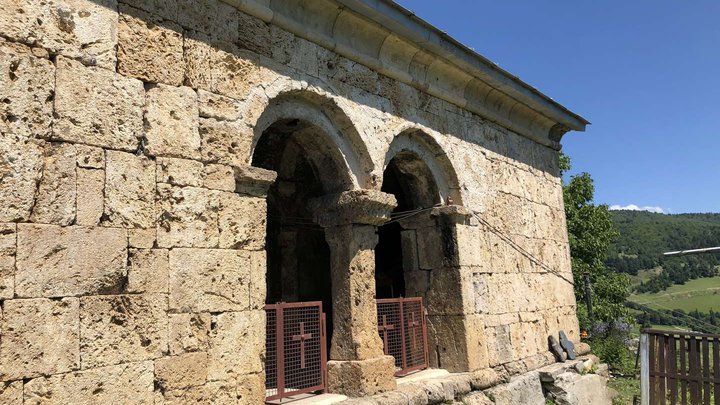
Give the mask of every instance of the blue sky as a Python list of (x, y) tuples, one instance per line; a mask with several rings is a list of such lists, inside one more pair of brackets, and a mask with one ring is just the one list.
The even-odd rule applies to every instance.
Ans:
[(596, 202), (622, 206), (658, 207), (665, 212), (720, 212), (720, 38), (720, 0), (634, 0), (630, 1), (548, 0), (487, 1), (481, 0), (399, 0), (402, 5), (592, 122), (585, 133), (568, 133), (563, 140), (564, 151), (572, 157), (573, 173), (587, 171), (595, 178)]

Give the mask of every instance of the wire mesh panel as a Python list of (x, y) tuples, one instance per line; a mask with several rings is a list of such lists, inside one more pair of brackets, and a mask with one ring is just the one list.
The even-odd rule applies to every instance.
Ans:
[(394, 357), (398, 376), (407, 374), (413, 371), (424, 369), (428, 367), (427, 344), (427, 330), (425, 309), (422, 303), (422, 298), (399, 298), (395, 299), (377, 299), (378, 331), (383, 343), (385, 353)]
[(266, 306), (267, 320), (266, 349), (266, 400), (273, 400), (285, 398), (295, 395), (323, 390), (326, 385), (326, 368), (327, 364), (326, 349), (325, 319), (321, 302), (311, 302), (307, 303), (282, 303)]

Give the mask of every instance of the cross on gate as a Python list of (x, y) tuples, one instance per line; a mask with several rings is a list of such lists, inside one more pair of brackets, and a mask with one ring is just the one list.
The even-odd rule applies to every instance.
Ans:
[(299, 334), (291, 336), (292, 341), (300, 341), (300, 369), (305, 369), (305, 341), (312, 338), (312, 333), (305, 333), (304, 328), (304, 322), (299, 322)]
[(415, 321), (415, 317), (414, 316), (415, 312), (410, 312), (410, 316), (411, 318), (409, 322), (408, 321), (408, 326), (411, 330), (412, 336), (413, 346), (413, 350), (417, 350), (416, 335), (416, 328), (420, 326), (420, 322), (419, 321)]
[(382, 325), (378, 325), (378, 331), (382, 332), (383, 336), (384, 350), (384, 354), (387, 355), (388, 353), (388, 331), (393, 330), (395, 329), (395, 325), (389, 324), (387, 322), (387, 315), (382, 315), (382, 319), (383, 319)]

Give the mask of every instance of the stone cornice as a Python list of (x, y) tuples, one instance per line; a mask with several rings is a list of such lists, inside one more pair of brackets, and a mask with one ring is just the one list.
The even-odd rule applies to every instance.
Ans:
[(393, 195), (378, 191), (362, 189), (364, 190), (352, 190), (324, 196), (310, 201), (310, 207), (314, 214), (315, 221), (322, 227), (328, 227), (352, 224), (365, 224), (378, 226), (390, 220), (390, 214), (397, 205), (396, 199)]
[(569, 130), (583, 131), (588, 122), (493, 63), (440, 31), (390, 0), (222, 0), (241, 10), (388, 76), (484, 117), (537, 142), (558, 150), (562, 135)]

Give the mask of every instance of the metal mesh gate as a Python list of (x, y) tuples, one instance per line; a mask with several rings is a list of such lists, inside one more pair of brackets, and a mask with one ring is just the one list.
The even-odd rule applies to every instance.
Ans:
[(276, 400), (299, 394), (321, 391), (326, 388), (326, 369), (327, 365), (326, 346), (325, 315), (322, 310), (322, 302), (309, 302), (305, 303), (282, 303), (266, 305), (266, 400)]
[(413, 298), (377, 299), (378, 331), (383, 342), (385, 354), (394, 356), (397, 376), (405, 375), (413, 371), (424, 369), (428, 367), (426, 314), (421, 297)]

